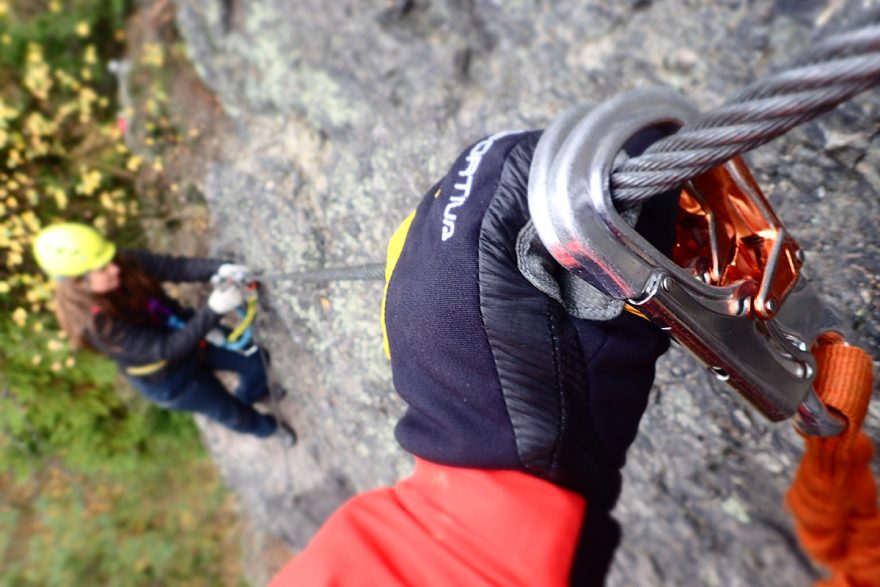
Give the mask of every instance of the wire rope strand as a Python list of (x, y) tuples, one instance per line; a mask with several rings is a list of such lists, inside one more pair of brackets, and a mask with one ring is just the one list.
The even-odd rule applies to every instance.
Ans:
[(695, 176), (768, 142), (792, 129), (817, 117), (856, 95), (880, 83), (880, 6), (852, 18), (850, 28), (837, 27), (778, 72), (751, 84), (731, 97), (724, 105), (700, 116), (698, 120), (681, 128), (678, 132), (655, 143), (641, 155), (622, 162), (611, 174), (612, 198), (623, 208), (631, 207), (652, 197), (678, 187)]

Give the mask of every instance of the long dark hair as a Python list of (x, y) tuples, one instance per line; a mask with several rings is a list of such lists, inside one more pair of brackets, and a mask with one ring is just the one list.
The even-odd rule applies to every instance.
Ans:
[(59, 281), (55, 290), (56, 312), (59, 323), (69, 339), (72, 349), (83, 348), (96, 349), (89, 341), (88, 334), (92, 333), (105, 340), (110, 336), (109, 328), (115, 320), (136, 324), (146, 324), (151, 321), (146, 309), (151, 299), (161, 299), (164, 295), (161, 285), (156, 279), (145, 273), (137, 259), (124, 253), (117, 253), (113, 261), (119, 268), (119, 286), (112, 291), (102, 294), (93, 293), (89, 289), (86, 277), (66, 278)]

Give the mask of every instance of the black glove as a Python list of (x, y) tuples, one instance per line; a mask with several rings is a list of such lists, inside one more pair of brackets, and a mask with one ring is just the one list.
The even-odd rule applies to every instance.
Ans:
[[(474, 145), (460, 156), (447, 176), (434, 186), (389, 244), (389, 279), (383, 314), (396, 389), (409, 405), (395, 432), (402, 447), (418, 456), (444, 465), (523, 470), (586, 495), (590, 514), (603, 519), (602, 539), (612, 552), (618, 538), (608, 515), (618, 496), (626, 451), (634, 439), (653, 382), (655, 361), (668, 347), (668, 337), (644, 318), (627, 311), (608, 321), (586, 321), (569, 316), (562, 305), (535, 288), (518, 270), (516, 241), (529, 219), (527, 200), (529, 166), (540, 132), (495, 135)], [(673, 223), (667, 213), (662, 229), (647, 237), (669, 248)], [(639, 223), (650, 227), (654, 212), (646, 208)]]

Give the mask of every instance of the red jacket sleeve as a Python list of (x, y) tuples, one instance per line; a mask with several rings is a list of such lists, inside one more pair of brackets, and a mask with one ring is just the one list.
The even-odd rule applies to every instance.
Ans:
[(330, 517), (305, 550), (286, 565), (268, 587), (314, 586), (329, 587), (371, 586), (398, 587), (568, 586), (570, 568), (586, 508), (584, 497), (522, 472), (457, 468), (417, 459), (414, 474), (396, 485), (355, 496)]

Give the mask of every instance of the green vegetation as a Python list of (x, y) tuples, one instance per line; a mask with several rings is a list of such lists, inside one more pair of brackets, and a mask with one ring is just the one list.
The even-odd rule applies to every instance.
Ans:
[[(32, 240), (41, 227), (61, 219), (91, 223), (125, 246), (144, 241), (136, 219), (138, 203), (134, 188), (143, 176), (144, 158), (128, 152), (117, 116), (115, 79), (107, 70), (108, 60), (123, 54), (125, 19), (130, 8), (128, 0), (0, 0), (0, 399), (0, 585), (238, 585), (237, 563), (229, 564), (227, 552), (235, 549), (233, 504), (201, 446), (190, 416), (158, 410), (139, 398), (121, 382), (112, 363), (90, 352), (71, 353), (52, 315), (52, 282), (39, 273), (29, 253)], [(144, 57), (144, 66), (160, 68), (162, 51), (155, 46)], [(161, 160), (150, 160), (151, 170), (161, 170)]]

